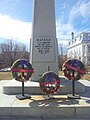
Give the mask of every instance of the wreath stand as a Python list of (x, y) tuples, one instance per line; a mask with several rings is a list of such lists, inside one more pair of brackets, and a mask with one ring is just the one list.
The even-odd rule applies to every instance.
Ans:
[[(25, 80), (25, 75), (24, 75), (24, 71), (20, 71), (23, 74), (21, 76), (24, 78), (24, 80), (21, 81), (22, 84), (22, 93), (21, 94), (16, 95), (16, 98), (18, 98), (20, 100), (28, 99), (31, 98), (31, 95), (28, 94), (24, 94), (24, 80)], [(16, 67), (16, 70), (14, 68), (12, 68), (12, 72), (17, 72), (18, 71), (18, 68), (17, 68), (18, 66), (16, 67), (16, 65), (17, 63), (20, 63), (20, 60), (17, 61), (14, 63), (13, 67)], [(29, 65), (31, 64), (27, 61), (26, 60), (22, 60), (23, 61), (23, 64), (21, 64), (22, 69), (21, 70), (24, 70), (24, 65), (26, 62), (28, 62)], [(17, 80), (20, 81), (20, 79)], [(27, 68), (28, 66), (26, 66)], [(26, 71), (27, 72), (27, 70)], [(19, 64), (18, 64), (19, 65)], [(30, 76), (29, 76), (30, 77)]]
[[(17, 95), (16, 94), (16, 98), (18, 98), (20, 100), (28, 99), (32, 97), (28, 94), (25, 94), (24, 91), (24, 81), (22, 81), (22, 93)], [(22, 65), (22, 69), (24, 69), (24, 65)], [(22, 76), (24, 76), (24, 72), (22, 72)]]
[[(45, 94), (45, 98), (46, 100), (51, 99), (53, 99), (54, 98), (52, 94)], [(50, 66), (48, 66), (48, 73), (50, 70)], [(49, 85), (48, 83), (48, 87), (49, 89)]]
[(86, 74), (84, 65), (80, 60), (76, 59), (69, 59), (71, 60), (67, 60), (63, 65), (63, 71), (66, 78), (69, 78), (67, 79), (72, 81), (72, 94), (68, 94), (67, 97), (70, 99), (80, 99), (80, 96), (76, 94), (75, 93), (75, 81), (80, 79), (84, 74)]
[(16, 95), (16, 99), (17, 98), (20, 100), (28, 99), (32, 97), (28, 94), (24, 94), (24, 82), (22, 82), (22, 94), (20, 94)]

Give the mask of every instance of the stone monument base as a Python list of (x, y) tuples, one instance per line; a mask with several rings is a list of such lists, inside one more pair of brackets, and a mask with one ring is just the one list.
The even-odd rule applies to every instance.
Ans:
[[(20, 94), (22, 91), (22, 83), (15, 80), (11, 80), (7, 82), (7, 83), (3, 85), (3, 93), (8, 94)], [(24, 90), (25, 94), (36, 95), (42, 95), (43, 94), (40, 88), (39, 83), (40, 82), (32, 82), (28, 81), (24, 83), (24, 88), (25, 86)], [(66, 77), (62, 76), (60, 77), (61, 83), (60, 84), (60, 88), (57, 93), (54, 93), (58, 95), (65, 94), (63, 95), (67, 94), (71, 94), (72, 92), (72, 81), (70, 81), (64, 78)], [(78, 80), (80, 81), (75, 81), (75, 93), (79, 94), (80, 93), (84, 93), (85, 91), (85, 87), (82, 83), (81, 81), (83, 80)]]

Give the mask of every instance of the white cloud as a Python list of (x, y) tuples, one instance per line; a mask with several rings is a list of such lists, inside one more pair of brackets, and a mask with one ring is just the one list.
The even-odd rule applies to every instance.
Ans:
[(76, 32), (76, 30), (74, 29), (72, 24), (68, 23), (65, 24), (60, 21), (57, 21), (56, 28), (57, 33), (57, 37), (59, 41), (58, 42), (65, 44), (69, 43), (67, 42), (70, 41), (71, 37), (71, 32), (77, 33)]
[(8, 16), (6, 16), (0, 15), (0, 37), (6, 38), (6, 39), (10, 38), (14, 37), (12, 38), (19, 40), (17, 41), (22, 41), (29, 42), (31, 35), (31, 25), (33, 24), (25, 22), (18, 20), (13, 19)]
[(69, 22), (73, 22), (76, 17), (78, 20), (78, 17), (83, 17), (83, 20), (80, 22), (84, 22), (82, 21), (87, 22), (88, 19), (90, 22), (90, 1), (82, 0), (83, 1), (80, 0), (72, 7), (69, 18)]
[(69, 38), (71, 37), (69, 36), (72, 31), (73, 30), (74, 30), (73, 26), (71, 24), (67, 23), (66, 24), (62, 23), (58, 22), (60, 23), (57, 23), (57, 36), (65, 39), (68, 37)]
[(85, 3), (80, 5), (80, 9), (79, 9), (81, 14), (85, 20), (85, 21), (89, 20), (88, 22), (90, 22), (90, 5), (90, 1), (87, 3)]

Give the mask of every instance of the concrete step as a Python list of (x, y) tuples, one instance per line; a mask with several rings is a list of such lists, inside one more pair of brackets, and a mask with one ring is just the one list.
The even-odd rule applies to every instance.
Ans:
[(23, 117), (25, 118), (21, 117), (1, 117), (0, 120), (90, 120), (90, 117), (82, 117), (84, 118), (80, 117), (76, 117), (64, 118), (62, 117), (54, 119), (56, 118), (44, 118), (40, 117), (42, 118), (39, 118), (35, 117), (37, 118), (33, 117), (35, 118), (31, 117)]
[[(2, 89), (3, 89), (3, 93), (8, 94), (20, 94), (22, 91), (22, 86), (21, 88), (22, 84), (22, 83), (15, 80), (11, 80), (3, 84)], [(33, 95), (37, 95), (42, 94), (42, 92), (39, 85), (39, 82), (32, 82), (28, 81), (24, 83), (24, 87), (25, 85), (24, 89), (25, 93), (27, 93)], [(60, 84), (60, 88), (57, 93), (58, 95), (61, 94), (65, 94), (72, 93), (72, 81), (70, 81), (66, 79), (64, 78), (66, 77), (60, 77), (60, 82), (61, 80)], [(80, 81), (75, 81), (75, 93), (81, 93), (85, 92), (85, 87), (83, 83), (79, 80)]]
[(90, 117), (82, 117), (84, 118), (80, 117), (76, 117), (64, 118), (63, 117), (57, 118), (44, 118), (40, 117), (42, 118), (39, 118), (35, 117), (37, 118), (33, 117), (35, 118), (31, 117), (1, 117), (0, 120), (90, 120)]
[(71, 117), (90, 117), (90, 103), (88, 103), (89, 101), (84, 99), (83, 97), (80, 99), (68, 99), (66, 95), (56, 95), (55, 94), (54, 99), (45, 100), (44, 96), (42, 95), (34, 95), (30, 97), (32, 98), (23, 100), (19, 100), (14, 96), (16, 95), (10, 95), (2, 94), (4, 95), (0, 96), (0, 117), (33, 117), (42, 118), (40, 117), (45, 118), (53, 118), (68, 117), (66, 118)]

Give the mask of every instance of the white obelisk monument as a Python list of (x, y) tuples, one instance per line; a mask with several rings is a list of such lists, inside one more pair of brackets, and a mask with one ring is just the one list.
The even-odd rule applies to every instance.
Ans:
[(48, 71), (48, 70), (53, 71), (56, 73), (58, 73), (58, 52), (56, 35), (56, 31), (55, 14), (55, 5), (54, 0), (33, 0), (33, 15), (32, 32), (32, 37), (30, 42), (31, 44), (30, 49), (30, 62), (33, 66), (34, 70), (34, 74), (32, 76), (32, 81), (39, 81), (42, 74)]

